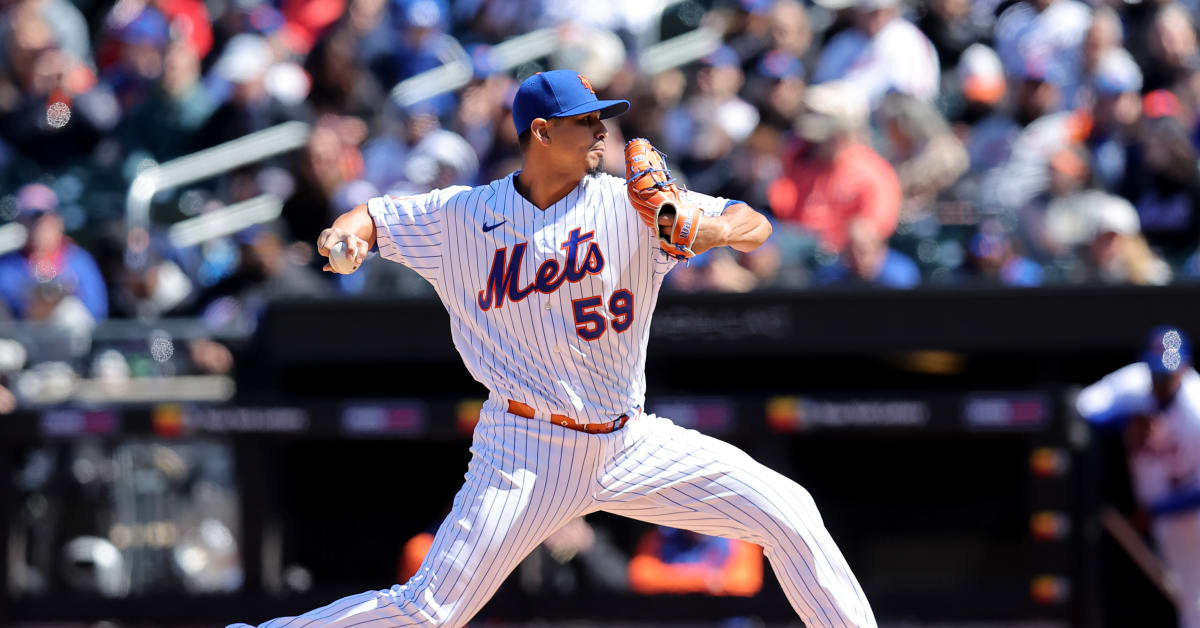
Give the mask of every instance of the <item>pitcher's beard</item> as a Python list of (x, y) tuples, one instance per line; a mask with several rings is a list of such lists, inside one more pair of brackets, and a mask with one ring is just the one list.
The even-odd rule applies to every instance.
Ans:
[(588, 168), (587, 173), (588, 176), (598, 176), (604, 172), (604, 162), (602, 158), (596, 165)]

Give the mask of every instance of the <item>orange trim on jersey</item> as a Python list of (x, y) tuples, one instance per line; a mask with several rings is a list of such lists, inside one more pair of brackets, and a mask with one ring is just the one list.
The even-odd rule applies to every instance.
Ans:
[[(625, 414), (610, 422), (602, 423), (580, 423), (569, 417), (559, 414), (551, 414), (551, 422), (562, 427), (586, 433), (597, 434), (607, 434), (623, 428), (631, 419), (636, 417), (640, 412), (640, 410), (632, 416)], [(513, 400), (508, 400), (508, 413), (528, 419), (535, 419), (536, 411), (532, 406)]]

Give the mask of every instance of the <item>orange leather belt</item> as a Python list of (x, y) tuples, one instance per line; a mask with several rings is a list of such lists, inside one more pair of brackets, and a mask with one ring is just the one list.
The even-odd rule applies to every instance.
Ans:
[[(596, 434), (607, 434), (623, 428), (631, 418), (627, 413), (610, 422), (600, 423), (580, 423), (569, 417), (558, 414), (551, 414), (551, 420), (554, 424), (577, 431)], [(508, 409), (509, 413), (529, 419), (535, 419), (535, 412), (534, 408), (526, 404), (512, 400), (508, 400)]]

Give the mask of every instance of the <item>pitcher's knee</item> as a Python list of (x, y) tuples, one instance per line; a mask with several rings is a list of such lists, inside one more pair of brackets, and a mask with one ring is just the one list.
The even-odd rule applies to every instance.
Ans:
[(453, 628), (466, 624), (470, 617), (463, 617), (464, 610), (462, 602), (447, 603), (430, 599), (425, 593), (428, 583), (419, 573), (405, 585), (394, 585), (385, 592), (391, 599), (392, 606), (402, 612), (397, 614), (397, 626), (428, 628)]
[(763, 538), (763, 547), (769, 550), (773, 547), (782, 545), (786, 547), (794, 545), (798, 537), (808, 536), (812, 531), (823, 530), (824, 525), (813, 499), (806, 489), (798, 485), (794, 484), (785, 489), (778, 500), (763, 501), (756, 504), (761, 515), (752, 518), (757, 523), (755, 532)]

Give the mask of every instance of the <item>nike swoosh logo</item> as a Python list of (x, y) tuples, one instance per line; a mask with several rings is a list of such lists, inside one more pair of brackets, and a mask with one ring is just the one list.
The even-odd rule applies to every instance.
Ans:
[(495, 224), (491, 225), (484, 223), (482, 226), (482, 232), (486, 233), (491, 231), (506, 223), (508, 221), (506, 220)]

